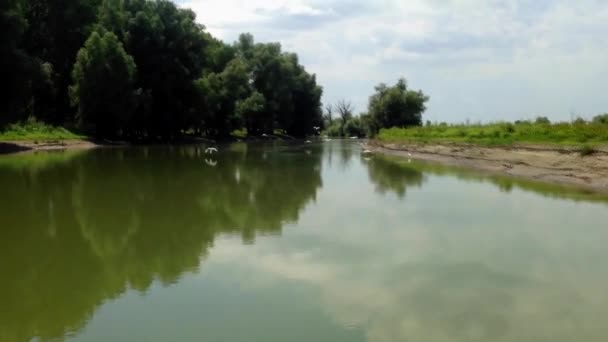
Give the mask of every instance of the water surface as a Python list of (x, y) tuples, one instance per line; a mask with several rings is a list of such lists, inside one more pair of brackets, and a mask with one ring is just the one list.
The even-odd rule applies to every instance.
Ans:
[(218, 155), (205, 155), (202, 147), (151, 147), (59, 152), (0, 156), (0, 341), (371, 341), (608, 341), (608, 266), (608, 210), (606, 197), (537, 183), (482, 175), (474, 172), (380, 156), (362, 156), (356, 143), (338, 141), (308, 144), (236, 144), (221, 147)]

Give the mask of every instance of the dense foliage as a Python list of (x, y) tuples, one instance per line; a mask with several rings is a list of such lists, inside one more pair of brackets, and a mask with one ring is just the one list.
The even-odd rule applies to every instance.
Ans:
[(322, 89), (299, 62), (297, 55), (283, 51), (278, 43), (255, 43), (252, 34), (243, 34), (232, 46), (212, 37), (196, 19), (194, 11), (180, 8), (169, 0), (73, 0), (68, 2), (52, 0), (7, 0), (0, 5), (0, 33), (3, 42), (0, 48), (1, 70), (9, 89), (0, 100), (0, 125), (34, 118), (47, 124), (79, 127), (81, 131), (99, 136), (135, 139), (172, 139), (189, 132), (221, 137), (229, 135), (233, 130), (246, 128), (249, 134), (257, 135), (281, 130), (290, 135), (301, 136), (313, 133), (322, 123), (321, 97)]
[[(418, 126), (422, 125), (422, 115), (426, 109), (425, 103), (430, 99), (421, 91), (408, 90), (406, 79), (400, 78), (395, 86), (390, 87), (383, 83), (375, 87), (375, 93), (369, 98), (368, 113), (363, 113), (358, 116), (353, 116), (354, 108), (350, 103), (343, 100), (339, 101), (335, 106), (327, 106), (325, 117), (326, 133), (330, 136), (354, 137), (375, 136), (381, 128)], [(339, 115), (334, 119), (334, 109)]]
[(376, 86), (374, 94), (370, 97), (368, 106), (369, 114), (379, 128), (399, 127), (418, 126), (422, 125), (422, 114), (426, 109), (425, 104), (430, 98), (419, 91), (408, 90), (406, 80), (401, 78), (394, 87), (389, 87), (384, 84)]
[(74, 84), (69, 90), (74, 104), (78, 107), (77, 116), (77, 123), (82, 127), (98, 136), (111, 136), (123, 132), (130, 120), (133, 109), (133, 86), (135, 74), (135, 64), (132, 57), (127, 55), (117, 37), (112, 32), (107, 32), (102, 36), (95, 31), (87, 41), (84, 47), (79, 51), (73, 71)]

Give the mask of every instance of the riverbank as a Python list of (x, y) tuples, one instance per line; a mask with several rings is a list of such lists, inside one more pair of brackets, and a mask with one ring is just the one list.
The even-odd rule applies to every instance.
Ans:
[(66, 140), (44, 141), (17, 140), (15, 141), (0, 141), (0, 154), (4, 154), (33, 151), (40, 151), (76, 149), (87, 149), (96, 148), (108, 145), (90, 140), (78, 139), (68, 139)]
[(10, 140), (0, 140), (0, 154), (7, 154), (42, 151), (89, 149), (107, 147), (143, 146), (166, 145), (212, 144), (243, 141), (248, 142), (277, 141), (277, 140), (292, 141), (298, 140), (293, 137), (282, 135), (264, 135), (260, 136), (240, 137), (232, 137), (228, 139), (218, 141), (201, 137), (182, 137), (176, 140), (168, 142), (154, 141), (139, 141), (133, 142), (100, 140), (84, 138), (82, 139), (63, 139), (59, 140), (51, 139), (42, 140), (32, 139)]
[(599, 192), (608, 192), (608, 147), (596, 147), (593, 153), (584, 156), (578, 149), (570, 149), (562, 147), (526, 145), (522, 145), (506, 147), (485, 147), (473, 145), (452, 143), (448, 144), (391, 143), (379, 141), (368, 141), (363, 147), (373, 152), (394, 155), (419, 160), (431, 161), (454, 166), (470, 168), (492, 173), (503, 174), (545, 182), (577, 186)]

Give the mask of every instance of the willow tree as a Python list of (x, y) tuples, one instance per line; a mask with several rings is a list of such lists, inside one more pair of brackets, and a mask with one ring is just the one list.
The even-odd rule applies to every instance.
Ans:
[(84, 130), (98, 136), (108, 136), (112, 137), (124, 134), (134, 109), (133, 102), (133, 87), (136, 71), (136, 66), (132, 57), (126, 53), (122, 45), (114, 33), (108, 32), (101, 34), (95, 31), (87, 40), (84, 46), (78, 53), (72, 74), (73, 83), (69, 90), (72, 102), (77, 108), (77, 124)]
[(31, 61), (21, 48), (20, 43), (21, 38), (26, 26), (26, 22), (23, 16), (23, 8), (21, 1), (13, 0), (7, 0), (0, 2), (0, 48), (0, 73), (5, 86), (0, 95), (0, 125), (18, 119), (23, 111), (27, 100), (28, 83), (30, 75)]
[(368, 107), (369, 113), (379, 128), (418, 126), (422, 124), (422, 114), (426, 109), (425, 103), (430, 99), (421, 91), (408, 90), (407, 81), (401, 77), (395, 86), (389, 87), (385, 84), (381, 84), (375, 87), (375, 92), (370, 98)]

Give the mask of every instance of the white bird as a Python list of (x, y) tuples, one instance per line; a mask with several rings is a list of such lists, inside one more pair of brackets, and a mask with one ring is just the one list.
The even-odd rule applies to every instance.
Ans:
[(410, 156), (411, 158), (412, 154), (408, 152), (408, 156)]
[(217, 153), (218, 151), (218, 149), (214, 147), (208, 147), (210, 148), (206, 148), (205, 151), (206, 154), (210, 154)]
[(373, 152), (369, 150), (364, 150), (363, 153), (366, 154), (370, 154)]
[(308, 144), (312, 143), (312, 141), (308, 140), (304, 142)]

